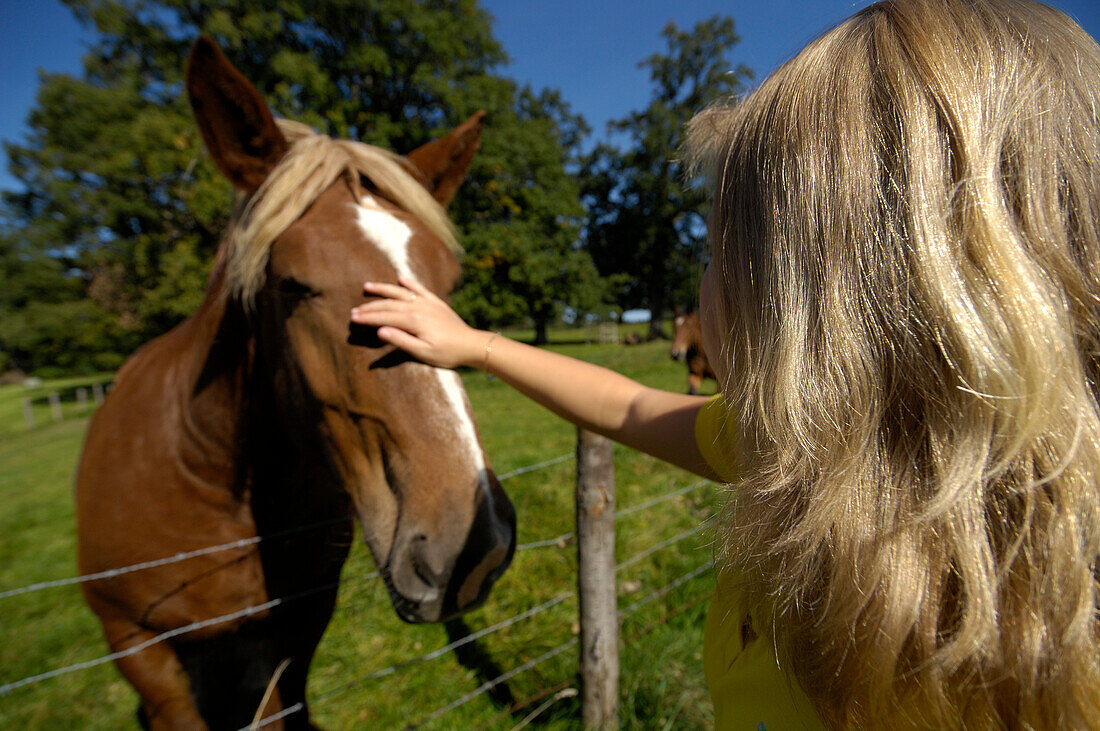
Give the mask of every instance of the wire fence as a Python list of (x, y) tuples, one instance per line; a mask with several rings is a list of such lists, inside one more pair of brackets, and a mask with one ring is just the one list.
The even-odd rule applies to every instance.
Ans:
[[(315, 587), (159, 633), (122, 650), (45, 671), (0, 685), (0, 698), (19, 689), (54, 678), (106, 664), (140, 652), (151, 646), (214, 626), (244, 620), (297, 600), (355, 582), (364, 582), (380, 576), (378, 570)], [(315, 708), (366, 682), (378, 680), (442, 657), (488, 636), (515, 626), (576, 598), (576, 591), (568, 591), (512, 616), (425, 653), (361, 675), (316, 694), (309, 704)], [(349, 519), (342, 517), (257, 536), (206, 547), (86, 575), (44, 581), (0, 591), (0, 600), (54, 588), (97, 581), (236, 549), (255, 547), (263, 541), (326, 527)], [(513, 678), (567, 651), (579, 643), (576, 636), (502, 673), (432, 711), (407, 726), (411, 730), (431, 723)], [(710, 570), (712, 561), (707, 561), (618, 611), (620, 621), (640, 608), (657, 600)], [(712, 484), (704, 479), (615, 511), (616, 519), (628, 518)], [(615, 565), (615, 572), (622, 571), (701, 532), (705, 525), (700, 524), (629, 556)], [(577, 536), (574, 531), (552, 537), (517, 545), (516, 551), (524, 551), (551, 547), (564, 548)], [(569, 453), (501, 474), (498, 479), (502, 481), (566, 462), (577, 455)], [(303, 704), (294, 704), (253, 724), (250, 728), (264, 728), (303, 710)], [(563, 687), (546, 690), (562, 697)], [(535, 703), (547, 696), (536, 694)]]
[[(174, 564), (198, 557), (256, 545), (265, 541), (331, 526), (350, 519), (346, 515), (336, 518), (311, 523), (259, 536), (255, 536), (175, 554), (171, 556), (139, 562), (129, 565), (90, 574), (43, 581), (20, 587), (0, 591), (0, 600), (7, 598), (52, 588), (75, 585), (113, 578), (134, 572)], [(576, 455), (569, 453), (532, 465), (516, 469), (498, 476), (500, 482), (514, 477), (565, 462)], [(571, 534), (548, 541), (517, 546), (517, 550), (538, 547), (560, 540), (567, 540)]]

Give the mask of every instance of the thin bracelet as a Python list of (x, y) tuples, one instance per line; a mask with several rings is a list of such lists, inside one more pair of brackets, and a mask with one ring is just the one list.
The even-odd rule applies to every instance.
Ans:
[(481, 370), (488, 372), (487, 371), (488, 364), (492, 349), (492, 343), (501, 333), (496, 330), (491, 336), (486, 343), (485, 348), (485, 354)]

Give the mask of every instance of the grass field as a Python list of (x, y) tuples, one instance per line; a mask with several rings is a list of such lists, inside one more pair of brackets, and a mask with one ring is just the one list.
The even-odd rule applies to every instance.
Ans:
[[(517, 668), (576, 636), (576, 598), (480, 639), (464, 652), (453, 652), (375, 680), (363, 676), (448, 644), (448, 632), (440, 625), (410, 626), (397, 620), (380, 581), (359, 578), (375, 569), (368, 553), (358, 541), (345, 568), (339, 604), (311, 670), (310, 696), (315, 723), (329, 729), (400, 728), (424, 718), (504, 672)], [(55, 423), (45, 418), (30, 432), (22, 424), (21, 387), (2, 387), (0, 397), (0, 591), (75, 574), (72, 480), (87, 420), (86, 416)], [(708, 571), (623, 618), (620, 723), (625, 728), (707, 728), (713, 720), (700, 669), (703, 619), (713, 577)], [(73, 586), (0, 599), (0, 685), (107, 653), (98, 624)], [(107, 664), (35, 683), (0, 697), (0, 728), (135, 729), (136, 696), (111, 664)], [(500, 382), (471, 371), (463, 375), (490, 460), (499, 474), (574, 451), (575, 429), (521, 397)], [(577, 686), (577, 649), (573, 647), (427, 723), (426, 728), (509, 729), (546, 704), (531, 725), (557, 730), (580, 727), (577, 698), (538, 697), (545, 690)], [(470, 631), (483, 629), (575, 589), (575, 544), (520, 551), (484, 607), (464, 617)], [(520, 544), (572, 531), (574, 463), (570, 460), (507, 480), (504, 484), (518, 511)], [(619, 520), (616, 557), (621, 561), (702, 523), (717, 507), (717, 487), (707, 486)], [(686, 386), (685, 369), (667, 358), (667, 342), (635, 346), (585, 345), (583, 331), (555, 332), (553, 349), (613, 368), (650, 385), (680, 391)], [(619, 575), (620, 609), (628, 606), (709, 560), (706, 530), (625, 568)], [(627, 449), (616, 447), (617, 497), (620, 510), (694, 482), (693, 476)], [(511, 714), (509, 706), (537, 697)]]

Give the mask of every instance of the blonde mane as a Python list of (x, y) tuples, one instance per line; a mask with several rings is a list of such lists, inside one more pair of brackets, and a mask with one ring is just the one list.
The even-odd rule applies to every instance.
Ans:
[(263, 285), (271, 247), (278, 236), (297, 220), (330, 185), (342, 175), (349, 174), (368, 177), (382, 195), (421, 221), (458, 256), (461, 252), (453, 226), (443, 208), (416, 178), (407, 160), (400, 155), (362, 143), (346, 140), (337, 140), (316, 133), (306, 125), (289, 120), (278, 120), (279, 129), (290, 144), (288, 152), (255, 193), (243, 201), (231, 220), (227, 235), (228, 255), (228, 283), (233, 294), (249, 308)]

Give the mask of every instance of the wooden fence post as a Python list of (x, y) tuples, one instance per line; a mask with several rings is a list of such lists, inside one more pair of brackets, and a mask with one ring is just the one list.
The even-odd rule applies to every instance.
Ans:
[(618, 648), (619, 633), (615, 571), (615, 492), (612, 441), (579, 428), (577, 447), (577, 491), (578, 583), (580, 622), (580, 657), (582, 720), (586, 728), (617, 729), (619, 663)]
[(87, 396), (87, 389), (82, 387), (76, 389), (76, 397), (78, 406), (78, 410), (81, 414), (86, 410), (88, 401)]
[(95, 383), (92, 387), (93, 397), (94, 401), (97, 406), (103, 403), (104, 399), (104, 389), (102, 383)]
[(35, 425), (33, 409), (33, 400), (30, 398), (25, 398), (23, 402), (23, 407), (24, 415), (28, 430), (29, 429), (33, 429)]
[(59, 395), (56, 391), (48, 395), (48, 400), (51, 410), (51, 414), (54, 421), (61, 421), (63, 417), (62, 412)]

